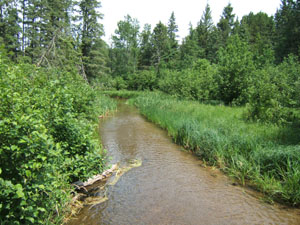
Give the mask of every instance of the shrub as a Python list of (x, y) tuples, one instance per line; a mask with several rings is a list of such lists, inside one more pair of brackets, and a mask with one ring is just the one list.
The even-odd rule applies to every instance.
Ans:
[[(71, 188), (69, 183), (80, 179), (85, 179), (91, 175), (102, 171), (104, 166), (104, 154), (94, 136), (95, 128), (91, 123), (91, 119), (96, 117), (96, 113), (106, 111), (114, 107), (111, 101), (100, 101), (104, 97), (98, 98), (94, 90), (90, 88), (78, 74), (65, 72), (54, 68), (46, 70), (27, 64), (14, 65), (0, 56), (0, 100), (0, 190), (0, 224), (31, 224), (60, 223), (60, 217), (56, 216), (66, 208)], [(96, 107), (102, 109), (96, 111)]]
[(215, 65), (211, 65), (209, 61), (204, 59), (200, 59), (195, 62), (190, 69), (186, 69), (181, 71), (175, 71), (165, 70), (159, 83), (159, 89), (164, 92), (170, 94), (174, 96), (181, 97), (188, 99), (196, 100), (201, 101), (206, 101), (214, 99), (217, 97), (218, 90), (217, 79), (217, 69)]
[(255, 72), (254, 77), (254, 84), (249, 90), (250, 98), (249, 111), (248, 117), (255, 120), (259, 120), (265, 122), (272, 122), (281, 124), (284, 123), (290, 123), (299, 122), (300, 117), (298, 112), (300, 108), (300, 76), (299, 78), (300, 70), (300, 65), (295, 57), (291, 56), (278, 66), (269, 66)]
[(132, 74), (128, 76), (128, 88), (132, 90), (139, 90), (137, 91), (146, 90), (151, 90), (151, 91), (157, 88), (157, 77), (155, 71), (151, 70), (143, 70)]

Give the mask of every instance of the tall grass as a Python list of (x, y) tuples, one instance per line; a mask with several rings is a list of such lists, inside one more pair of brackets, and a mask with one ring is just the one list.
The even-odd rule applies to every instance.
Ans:
[(263, 124), (246, 122), (243, 118), (246, 109), (238, 107), (229, 107), (221, 105), (215, 106), (202, 104), (195, 102), (178, 100), (159, 93), (148, 93), (129, 100), (133, 103), (141, 110), (139, 111), (150, 120), (167, 130), (169, 134), (174, 140), (177, 143), (192, 151), (204, 160), (211, 164), (219, 167), (228, 174), (236, 179), (242, 184), (248, 184), (268, 195), (272, 199), (292, 205), (296, 206), (300, 206), (300, 136), (290, 134), (295, 130), (270, 124)]

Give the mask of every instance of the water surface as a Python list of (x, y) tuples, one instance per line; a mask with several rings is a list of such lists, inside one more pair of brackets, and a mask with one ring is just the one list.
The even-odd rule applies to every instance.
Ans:
[(121, 103), (117, 113), (111, 118), (105, 119), (100, 126), (100, 131), (104, 147), (108, 150), (108, 154), (111, 158), (111, 163), (120, 163), (120, 167), (128, 165), (133, 160), (138, 159), (142, 161), (142, 166), (131, 170), (122, 176), (117, 184), (108, 188), (107, 195), (109, 200), (104, 203), (84, 208), (76, 220), (72, 220), (69, 224), (111, 224), (116, 225), (139, 224), (165, 224), (192, 225), (201, 224), (205, 225), (232, 224), (289, 224), (296, 225), (300, 224), (300, 211), (296, 209), (286, 209), (282, 207), (269, 205), (258, 198), (256, 193), (241, 187), (232, 185), (232, 181), (217, 170), (210, 168), (204, 168), (202, 163), (192, 154), (182, 151), (180, 146), (175, 145), (164, 131), (142, 117), (135, 108)]

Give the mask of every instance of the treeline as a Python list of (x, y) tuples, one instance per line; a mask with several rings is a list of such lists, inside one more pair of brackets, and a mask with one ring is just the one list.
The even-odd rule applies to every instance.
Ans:
[(190, 26), (189, 35), (183, 39), (182, 44), (177, 41), (177, 27), (174, 12), (166, 25), (160, 22), (152, 30), (150, 25), (146, 24), (141, 33), (139, 22), (128, 15), (124, 20), (119, 22), (117, 29), (112, 37), (112, 46), (109, 53), (109, 65), (112, 78), (106, 78), (106, 86), (118, 89), (145, 90), (159, 90), (177, 96), (204, 102), (222, 102), (229, 105), (249, 105), (249, 118), (281, 123), (294, 121), (297, 116), (297, 112), (300, 105), (299, 99), (300, 91), (299, 87), (300, 81), (299, 74), (300, 68), (299, 64), (300, 46), (300, 1), (283, 0), (274, 17), (262, 12), (256, 14), (250, 13), (240, 20), (235, 16), (233, 8), (229, 3), (224, 9), (221, 18), (215, 26), (212, 19), (210, 5), (206, 6), (202, 16), (196, 27)]
[(9, 54), (10, 58), (16, 62), (26, 62), (45, 67), (63, 67), (67, 69), (76, 67), (81, 74), (90, 80), (107, 72), (105, 68), (108, 51), (107, 44), (100, 38), (104, 35), (103, 26), (97, 21), (103, 17), (99, 10), (101, 6), (100, 1), (94, 0), (82, 0), (78, 1), (72, 0), (2, 0), (0, 3), (0, 42)]

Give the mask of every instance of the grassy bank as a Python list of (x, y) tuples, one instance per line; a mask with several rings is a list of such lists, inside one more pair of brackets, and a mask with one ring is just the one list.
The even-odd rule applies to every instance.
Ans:
[(114, 109), (116, 105), (113, 100), (100, 94), (89, 86), (76, 71), (62, 71), (62, 69), (48, 68), (49, 69), (38, 68), (29, 64), (14, 64), (4, 57), (0, 57), (0, 156), (0, 224), (61, 224), (69, 202), (71, 189), (70, 183), (79, 180), (83, 180), (102, 171), (105, 166), (104, 154), (96, 133), (96, 128), (98, 120), (98, 116)]
[(177, 143), (192, 151), (210, 164), (218, 166), (226, 173), (240, 181), (241, 184), (248, 184), (264, 193), (271, 199), (295, 206), (300, 206), (300, 160), (299, 129), (293, 128), (282, 127), (275, 125), (266, 125), (255, 123), (248, 123), (243, 118), (246, 108), (235, 108), (218, 105), (219, 106), (206, 105), (190, 101), (182, 101), (157, 93), (148, 93), (130, 100), (133, 103), (139, 108), (142, 114), (152, 121), (168, 131), (176, 143)]

